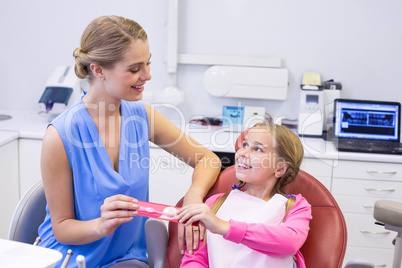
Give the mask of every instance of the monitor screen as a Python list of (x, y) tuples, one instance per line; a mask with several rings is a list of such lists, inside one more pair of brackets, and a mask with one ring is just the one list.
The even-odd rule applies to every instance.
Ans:
[(400, 117), (400, 103), (394, 102), (371, 101), (338, 99), (335, 101), (334, 114), (335, 118), (334, 125), (334, 133), (336, 137), (343, 138), (351, 138), (370, 139), (399, 141)]

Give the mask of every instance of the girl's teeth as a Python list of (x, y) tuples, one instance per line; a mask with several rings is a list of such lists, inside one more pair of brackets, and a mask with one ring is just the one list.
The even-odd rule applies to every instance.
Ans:
[(240, 167), (244, 168), (249, 169), (250, 167), (244, 164), (239, 164), (239, 168)]

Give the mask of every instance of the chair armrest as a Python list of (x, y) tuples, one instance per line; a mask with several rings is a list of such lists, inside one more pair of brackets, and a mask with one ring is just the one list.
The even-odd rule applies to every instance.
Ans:
[(165, 256), (168, 245), (168, 234), (166, 226), (164, 222), (160, 220), (150, 218), (146, 221), (145, 228), (146, 242), (148, 254), (149, 264), (150, 268), (165, 268)]

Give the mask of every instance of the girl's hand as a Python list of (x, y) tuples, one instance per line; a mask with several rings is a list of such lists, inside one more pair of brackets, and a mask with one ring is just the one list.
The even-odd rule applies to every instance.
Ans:
[(178, 210), (178, 217), (180, 220), (180, 222), (185, 224), (185, 226), (189, 226), (193, 223), (198, 221), (204, 226), (212, 233), (221, 234), (222, 236), (226, 235), (230, 228), (230, 222), (219, 219), (207, 204), (201, 203), (203, 204), (194, 204), (185, 206)]
[(99, 219), (97, 229), (98, 227), (98, 232), (101, 237), (109, 236), (113, 233), (115, 229), (123, 223), (128, 222), (132, 220), (134, 216), (138, 215), (138, 200), (131, 197), (118, 194), (105, 199), (103, 204), (100, 209), (101, 211), (101, 216)]

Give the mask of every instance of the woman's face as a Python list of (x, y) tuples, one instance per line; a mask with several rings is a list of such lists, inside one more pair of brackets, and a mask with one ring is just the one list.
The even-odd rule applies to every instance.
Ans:
[(109, 93), (109, 94), (117, 99), (122, 99), (128, 101), (136, 101), (141, 100), (145, 83), (151, 79), (150, 70), (150, 60), (151, 56), (148, 43), (141, 40), (134, 40), (124, 55), (123, 59), (115, 64), (112, 69), (104, 69), (105, 80), (104, 81), (106, 89)]
[(235, 156), (236, 164), (236, 178), (245, 182), (260, 186), (265, 187), (269, 184), (271, 185), (277, 181), (277, 178), (281, 176), (278, 172), (278, 165), (279, 161), (275, 146), (275, 141), (267, 129), (263, 128), (251, 128), (248, 132), (244, 140), (241, 148), (237, 151)]

